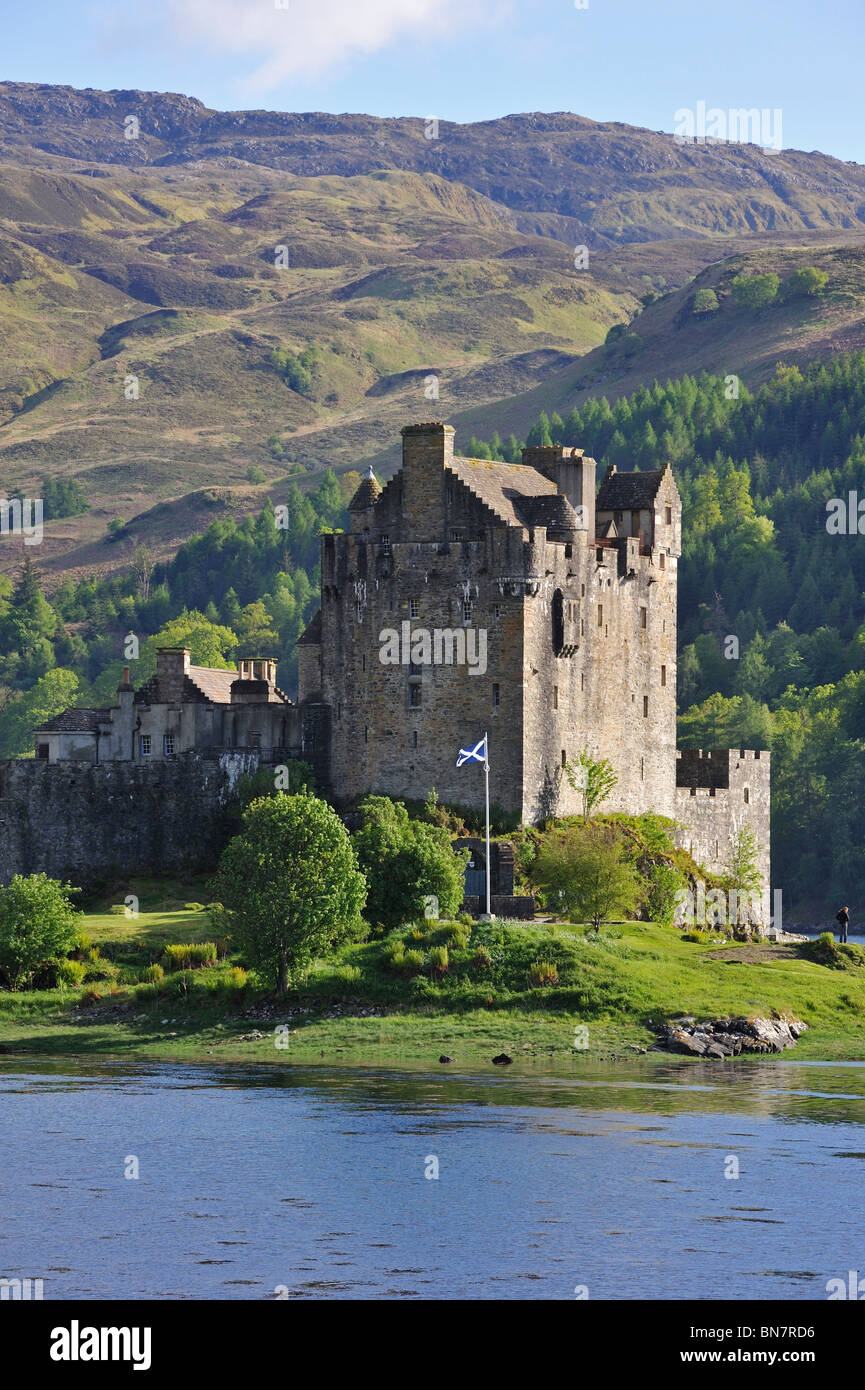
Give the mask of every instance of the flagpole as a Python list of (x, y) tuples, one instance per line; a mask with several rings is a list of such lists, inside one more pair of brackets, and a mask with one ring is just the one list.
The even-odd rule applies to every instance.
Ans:
[(489, 800), (489, 767), (488, 744), (488, 734), (485, 733), (485, 760), (484, 764), (485, 772), (486, 835), (486, 914), (489, 919), (491, 915), (491, 896), (490, 892), (491, 876), (490, 853), (490, 823)]

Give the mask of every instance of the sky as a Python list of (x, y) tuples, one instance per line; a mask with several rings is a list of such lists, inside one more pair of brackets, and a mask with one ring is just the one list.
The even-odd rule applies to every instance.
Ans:
[(466, 122), (526, 111), (570, 111), (589, 117), (673, 132), (683, 111), (708, 108), (781, 111), (780, 145), (865, 163), (865, 0), (602, 0), (146, 0), (136, 5), (126, 0), (0, 0), (0, 79), (100, 88), (182, 92), (218, 109), (361, 112), (382, 116), (408, 115)]

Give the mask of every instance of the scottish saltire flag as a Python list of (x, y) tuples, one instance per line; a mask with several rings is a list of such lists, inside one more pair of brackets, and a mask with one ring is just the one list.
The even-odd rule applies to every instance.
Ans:
[(468, 750), (462, 749), (460, 750), (456, 766), (460, 767), (467, 762), (474, 761), (482, 764), (486, 762), (487, 758), (487, 735), (472, 749)]

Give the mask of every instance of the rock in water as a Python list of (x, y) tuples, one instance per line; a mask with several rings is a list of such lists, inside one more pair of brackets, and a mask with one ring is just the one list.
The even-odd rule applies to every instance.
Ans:
[(513, 1058), (504, 1052), (499, 1054), (492, 1059), (493, 1064), (500, 1065), (507, 1065), (513, 1063)]

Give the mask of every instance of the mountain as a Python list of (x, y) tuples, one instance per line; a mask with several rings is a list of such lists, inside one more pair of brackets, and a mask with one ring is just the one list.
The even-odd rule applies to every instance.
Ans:
[[(524, 434), (542, 409), (566, 409), (593, 392), (616, 393), (702, 365), (759, 379), (778, 358), (818, 355), (858, 341), (863, 313), (859, 270), (865, 238), (865, 168), (813, 152), (767, 153), (752, 145), (678, 145), (672, 136), (564, 113), (515, 115), (467, 126), (441, 122), (434, 140), (421, 119), (314, 113), (218, 112), (179, 94), (96, 91), (8, 82), (0, 86), (0, 491), (37, 495), (44, 476), (77, 477), (91, 509), (48, 523), (38, 560), (49, 587), (65, 576), (108, 573), (129, 559), (106, 528), (117, 517), (164, 558), (216, 495), (230, 511), (252, 509), (288, 475), (313, 488), (329, 464), (343, 471), (372, 459), (385, 474), (396, 465), (399, 426), (407, 419), (444, 415), (462, 435)], [(831, 281), (821, 299), (754, 317), (733, 314), (728, 299), (733, 276), (795, 262), (827, 266)], [(694, 286), (720, 286), (719, 315), (698, 322), (688, 309)], [(604, 345), (611, 326), (629, 323), (640, 348)], [(17, 568), (20, 546), (2, 544), (0, 571)]]

